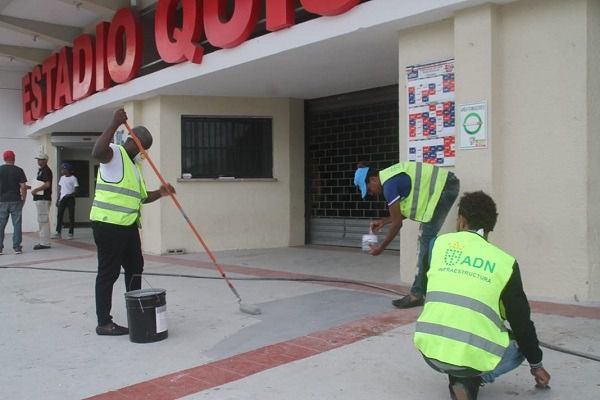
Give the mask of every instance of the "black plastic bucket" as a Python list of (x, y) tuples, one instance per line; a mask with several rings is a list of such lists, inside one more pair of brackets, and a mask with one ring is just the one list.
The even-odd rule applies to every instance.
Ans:
[(168, 334), (166, 314), (166, 290), (157, 288), (148, 288), (126, 292), (125, 295), (130, 341), (136, 343), (144, 343), (160, 341), (167, 338)]

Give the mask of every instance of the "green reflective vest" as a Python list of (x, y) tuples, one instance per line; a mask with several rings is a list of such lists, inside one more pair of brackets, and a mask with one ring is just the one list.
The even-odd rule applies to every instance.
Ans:
[(401, 173), (407, 174), (411, 180), (411, 189), (409, 194), (406, 198), (399, 202), (400, 211), (403, 216), (412, 220), (422, 222), (430, 222), (441, 195), (448, 176), (448, 171), (427, 163), (413, 162), (402, 162), (391, 166), (379, 172), (380, 181), (382, 185), (389, 179)]
[(90, 214), (90, 220), (104, 222), (119, 225), (129, 226), (137, 222), (139, 218), (141, 205), (147, 197), (147, 192), (139, 164), (133, 162), (123, 147), (124, 146), (117, 146), (120, 151), (123, 163), (123, 178), (118, 182), (107, 182), (103, 180), (100, 170), (98, 170), (95, 195)]
[(493, 370), (499, 363), (509, 343), (509, 336), (504, 325), (500, 296), (513, 272), (514, 258), (486, 241), (484, 238), (473, 232), (458, 232), (438, 236), (432, 250), (426, 296), (426, 302), (422, 313), (417, 321), (414, 342), (416, 346), (426, 357), (457, 366), (467, 367), (484, 372)]

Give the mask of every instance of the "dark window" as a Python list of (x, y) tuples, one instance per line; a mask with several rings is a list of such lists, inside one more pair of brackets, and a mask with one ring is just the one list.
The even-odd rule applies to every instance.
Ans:
[(214, 117), (200, 117), (182, 116), (182, 173), (191, 173), (193, 178), (216, 178), (223, 177), (246, 178), (272, 178), (272, 118)]
[(363, 201), (353, 183), (354, 175), (358, 161), (368, 161), (374, 166), (382, 169), (399, 162), (398, 86), (394, 85), (319, 99), (313, 99), (306, 102), (307, 124), (307, 175), (311, 182), (308, 188), (311, 217), (374, 218), (383, 218), (389, 214), (383, 196), (374, 197), (370, 196)]

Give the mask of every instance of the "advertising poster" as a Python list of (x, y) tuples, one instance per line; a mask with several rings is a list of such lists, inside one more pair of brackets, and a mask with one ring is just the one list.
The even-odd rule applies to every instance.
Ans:
[(456, 138), (455, 125), (455, 91), (454, 60), (446, 60), (427, 64), (410, 66), (406, 68), (407, 77), (408, 131), (408, 160), (425, 162), (440, 166), (450, 166), (455, 164), (455, 144)]

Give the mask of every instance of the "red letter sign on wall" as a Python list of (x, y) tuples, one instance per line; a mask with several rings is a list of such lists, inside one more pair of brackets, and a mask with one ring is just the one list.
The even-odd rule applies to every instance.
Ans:
[(275, 31), (289, 27), (294, 25), (295, 17), (294, 0), (266, 0), (266, 29), (269, 31)]
[(234, 0), (234, 9), (232, 17), (227, 21), (227, 2), (223, 0), (204, 0), (204, 23), (207, 40), (215, 47), (228, 48), (232, 48), (242, 43), (249, 37), (257, 23), (259, 16), (259, 4), (258, 0)]
[(106, 60), (106, 47), (108, 32), (111, 25), (107, 22), (102, 22), (96, 25), (96, 29), (95, 76), (95, 85), (97, 91), (102, 91), (110, 88), (111, 84), (110, 76), (108, 70)]
[[(141, 66), (143, 50), (143, 32), (139, 20), (130, 8), (122, 8), (115, 14), (111, 23), (107, 38), (106, 57), (109, 74), (115, 83), (123, 83), (129, 81), (137, 75)], [(122, 42), (125, 42), (125, 49)]]
[[(114, 83), (124, 83), (136, 77), (141, 69), (144, 41), (142, 27), (135, 13), (129, 8), (122, 8), (116, 12), (111, 23), (103, 22), (96, 25), (96, 37), (85, 34), (74, 39), (74, 51), (69, 47), (62, 48), (59, 54), (53, 54), (22, 78), (22, 110), (24, 123), (29, 124), (51, 112), (99, 91), (108, 89)], [(187, 60), (198, 64), (202, 62), (204, 50), (200, 44), (204, 34), (213, 47), (232, 48), (241, 44), (249, 38), (258, 22), (261, 2), (257, 0), (158, 0), (155, 19), (155, 42), (160, 57), (166, 62), (177, 63)], [(265, 0), (266, 29), (273, 32), (294, 25), (296, 0)], [(306, 11), (322, 16), (335, 16), (346, 12), (359, 4), (362, 0), (299, 0)], [(177, 14), (179, 5), (182, 10), (183, 19), (181, 26), (177, 26)]]
[(77, 101), (86, 97), (95, 92), (94, 69), (94, 39), (92, 35), (84, 34), (76, 38), (73, 43), (74, 44), (73, 53), (73, 72), (72, 74), (73, 100)]
[(30, 107), (31, 97), (31, 89), (30, 85), (31, 79), (31, 73), (28, 73), (22, 77), (22, 115), (24, 124), (30, 124), (33, 122), (32, 115)]
[(201, 63), (204, 51), (202, 47), (197, 43), (201, 41), (203, 33), (203, 27), (201, 3), (202, 0), (181, 0), (183, 16), (182, 27), (176, 27), (176, 15), (178, 0), (159, 0), (156, 10), (155, 19), (155, 41), (156, 47), (160, 56), (165, 62), (172, 63), (178, 63), (187, 60), (197, 64)]
[(301, 0), (301, 3), (306, 11), (316, 14), (326, 16), (333, 16), (341, 14), (347, 12), (358, 4), (359, 4), (360, 0)]
[(54, 103), (55, 79), (58, 56), (57, 54), (53, 54), (43, 61), (42, 70), (46, 87), (45, 86), (46, 102), (46, 111), (49, 113), (55, 110)]
[(72, 48), (64, 46), (59, 53), (56, 75), (56, 82), (54, 102), (54, 107), (56, 110), (64, 107), (64, 106), (73, 102), (72, 97), (72, 80), (71, 76), (72, 56)]
[(35, 120), (43, 118), (47, 113), (46, 109), (44, 92), (43, 92), (41, 84), (42, 78), (42, 71), (41, 66), (38, 65), (33, 68), (31, 75), (31, 88), (33, 96), (33, 101), (31, 105), (31, 109), (32, 117)]

